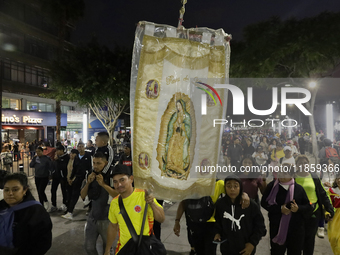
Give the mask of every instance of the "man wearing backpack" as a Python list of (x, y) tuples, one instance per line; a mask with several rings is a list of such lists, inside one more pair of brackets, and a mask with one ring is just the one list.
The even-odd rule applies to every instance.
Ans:
[(335, 148), (332, 148), (332, 141), (329, 139), (324, 139), (324, 141), (323, 142), (325, 147), (322, 148), (319, 152), (318, 158), (319, 157), (321, 161), (324, 161), (326, 159), (330, 159), (334, 162), (338, 161), (340, 159), (338, 154)]

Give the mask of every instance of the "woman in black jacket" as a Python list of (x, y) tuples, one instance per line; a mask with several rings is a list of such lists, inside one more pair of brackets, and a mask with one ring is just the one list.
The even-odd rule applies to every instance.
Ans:
[(36, 203), (25, 208), (14, 211), (13, 232), (13, 240), (11, 240), (14, 247), (8, 247), (0, 246), (0, 254), (5, 255), (9, 254), (22, 255), (34, 254), (35, 255), (43, 255), (50, 249), (52, 241), (52, 223), (49, 215), (41, 204), (36, 202), (29, 189), (27, 176), (22, 173), (14, 173), (12, 174), (8, 174), (4, 179), (4, 199), (0, 201), (0, 213), (2, 214), (10, 208), (13, 209), (17, 206), (29, 201), (35, 201)]
[(220, 247), (222, 255), (238, 255), (242, 253), (244, 255), (251, 255), (255, 254), (257, 244), (266, 233), (264, 219), (259, 207), (253, 200), (250, 200), (250, 206), (243, 210), (240, 203), (243, 191), (242, 182), (238, 176), (231, 174), (225, 180), (225, 186), (226, 196), (220, 199), (216, 202), (215, 221), (216, 219), (215, 228), (215, 232), (216, 234), (214, 240), (221, 243)]
[(261, 201), (261, 206), (268, 211), (270, 229), (270, 233), (271, 255), (284, 255), (286, 251), (288, 255), (300, 255), (302, 251), (305, 232), (304, 231), (304, 217), (311, 213), (312, 209), (305, 191), (301, 186), (294, 181), (293, 177), (294, 175), (293, 166), (289, 164), (283, 164), (282, 167), (283, 171), (278, 174), (278, 178), (268, 184)]

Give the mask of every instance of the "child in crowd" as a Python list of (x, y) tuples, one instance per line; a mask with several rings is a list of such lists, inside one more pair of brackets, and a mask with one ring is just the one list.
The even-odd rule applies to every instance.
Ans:
[(332, 187), (328, 190), (328, 194), (330, 195), (333, 206), (334, 207), (336, 211), (334, 216), (332, 220), (328, 224), (328, 236), (334, 255), (340, 255), (340, 230), (339, 232), (340, 224), (340, 188), (339, 190), (340, 184), (340, 173), (338, 173)]
[(263, 216), (258, 205), (254, 201), (250, 200), (250, 206), (243, 210), (240, 203), (243, 190), (243, 185), (241, 179), (235, 175), (231, 174), (225, 180), (225, 186), (226, 196), (218, 200), (216, 204), (215, 217), (216, 222), (215, 225), (215, 232), (216, 234), (214, 238), (215, 242), (219, 242), (222, 255), (255, 254), (257, 245), (261, 239), (266, 234), (266, 230)]

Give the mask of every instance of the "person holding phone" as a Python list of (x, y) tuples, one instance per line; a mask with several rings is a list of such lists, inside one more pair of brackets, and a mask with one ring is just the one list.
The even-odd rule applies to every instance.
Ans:
[(307, 195), (303, 187), (296, 183), (294, 179), (294, 167), (290, 164), (284, 163), (282, 166), (282, 171), (278, 173), (278, 178), (269, 183), (263, 195), (261, 202), (261, 206), (268, 211), (268, 215), (270, 224), (270, 235), (271, 255), (284, 255), (287, 250), (287, 255), (301, 255), (303, 248), (305, 234), (304, 227), (304, 218), (308, 215), (310, 215), (313, 209), (309, 202)]
[(223, 255), (240, 255), (238, 254), (247, 255), (251, 255), (255, 254), (257, 244), (258, 244), (262, 237), (266, 235), (266, 230), (263, 216), (258, 205), (252, 200), (250, 200), (250, 206), (243, 210), (240, 203), (243, 191), (243, 185), (241, 179), (237, 176), (231, 173), (225, 180), (225, 186), (226, 196), (220, 199), (216, 202), (215, 217), (216, 222), (215, 225), (215, 232), (214, 243), (220, 243), (220, 250)]

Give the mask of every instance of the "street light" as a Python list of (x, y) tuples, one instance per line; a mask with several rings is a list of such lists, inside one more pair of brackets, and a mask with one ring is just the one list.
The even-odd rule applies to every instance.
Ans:
[(326, 122), (327, 138), (328, 138), (333, 142), (334, 131), (333, 128), (333, 104), (329, 103), (327, 103), (326, 106)]
[(311, 88), (315, 88), (316, 86), (316, 82), (312, 81), (313, 82), (309, 82), (309, 87)]

